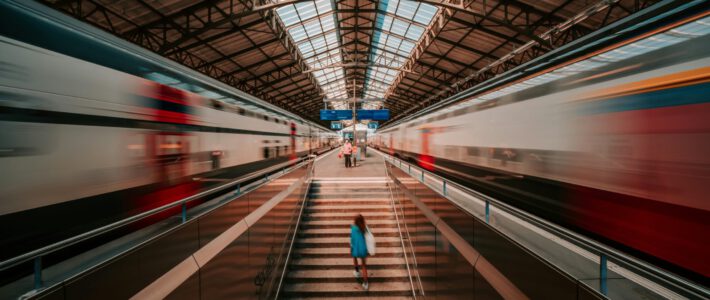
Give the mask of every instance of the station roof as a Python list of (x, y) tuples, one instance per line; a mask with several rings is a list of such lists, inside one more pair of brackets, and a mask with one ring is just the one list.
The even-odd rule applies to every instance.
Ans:
[(425, 107), (512, 68), (659, 1), (621, 0), (370, 0), (212, 0), (204, 1), (182, 0), (44, 0), (46, 4), (116, 35), (267, 101), (311, 119), (317, 119), (319, 109), (324, 108), (324, 99), (336, 100), (325, 102), (328, 108), (345, 108), (347, 103), (339, 100), (355, 97), (370, 100), (361, 102), (364, 108), (389, 108), (393, 116)]

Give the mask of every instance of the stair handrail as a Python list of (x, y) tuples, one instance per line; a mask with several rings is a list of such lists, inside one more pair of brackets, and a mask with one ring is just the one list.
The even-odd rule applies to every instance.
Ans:
[[(287, 273), (288, 267), (290, 263), (291, 255), (295, 242), (300, 225), (300, 223), (304, 209), (306, 207), (313, 178), (315, 173), (315, 160), (313, 155), (308, 158), (313, 160), (310, 165), (308, 169), (307, 177), (306, 181), (308, 182), (306, 190), (302, 199), (301, 200), (301, 206), (299, 210), (297, 217), (297, 221), (295, 227), (291, 240), (285, 261), (284, 262), (284, 267), (280, 276), (276, 291), (273, 299), (278, 299), (282, 288), (284, 279)], [(334, 152), (322, 154), (322, 158), (333, 153)]]
[[(391, 185), (390, 184), (389, 179), (391, 176), (389, 168), (385, 160), (383, 163), (388, 180), (387, 185), (389, 191), (393, 212), (395, 215), (398, 231), (403, 252), (411, 289), (413, 298), (415, 299), (417, 298), (416, 291), (412, 277), (412, 272), (409, 265), (410, 265), (408, 256), (407, 255), (407, 249), (404, 243), (404, 237), (402, 233), (402, 228), (401, 228), (397, 210), (397, 203), (395, 203)], [(407, 239), (409, 246), (412, 251), (412, 256), (416, 277), (421, 295), (425, 297), (425, 291), (423, 287), (418, 269), (418, 265), (416, 259), (416, 255), (413, 249), (414, 249), (406, 222), (405, 222), (404, 226)], [(404, 216), (404, 212), (400, 204), (400, 209)]]

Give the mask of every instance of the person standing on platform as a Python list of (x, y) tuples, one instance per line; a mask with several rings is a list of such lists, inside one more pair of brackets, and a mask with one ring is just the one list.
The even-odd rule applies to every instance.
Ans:
[[(362, 277), (363, 281), (362, 285), (365, 290), (369, 290), (369, 285), (366, 261), (368, 254), (367, 242), (365, 236), (367, 229), (364, 217), (360, 214), (355, 219), (353, 224), (351, 224), (350, 247), (350, 252), (353, 259), (355, 271), (353, 272), (356, 278)], [(361, 261), (361, 265), (358, 264), (358, 257)]]
[(340, 151), (340, 155), (344, 156), (345, 165), (346, 169), (351, 167), (351, 157), (353, 149), (352, 145), (350, 142), (350, 140), (346, 140)]

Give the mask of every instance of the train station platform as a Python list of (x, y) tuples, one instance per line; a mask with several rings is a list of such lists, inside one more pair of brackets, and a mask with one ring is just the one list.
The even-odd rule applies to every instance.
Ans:
[[(54, 250), (41, 249), (3, 264), (3, 273), (31, 270), (30, 274), (0, 286), (0, 294), (22, 299), (87, 299), (100, 295), (106, 299), (332, 299), (414, 299), (418, 298), (475, 299), (663, 299), (704, 298), (708, 293), (703, 287), (684, 281), (656, 267), (632, 258), (592, 240), (575, 234), (412, 164), (373, 149), (352, 168), (345, 168), (335, 149), (324, 154), (226, 183), (232, 191), (157, 224), (147, 227), (76, 256), (57, 263)], [(362, 286), (363, 279), (355, 276), (353, 262), (349, 252), (350, 227), (358, 213), (363, 215), (376, 240), (377, 253), (367, 258), (368, 289)], [(82, 243), (79, 236), (70, 243)]]
[[(6, 272), (27, 268), (35, 273), (0, 287), (1, 294), (26, 298), (83, 299), (101, 293), (107, 299), (191, 299), (262, 298), (296, 299), (365, 298), (402, 299), (431, 298), (474, 299), (571, 299), (640, 298), (655, 299), (703, 297), (707, 293), (702, 287), (686, 282), (587, 238), (579, 236), (417, 166), (373, 149), (352, 168), (346, 168), (336, 149), (318, 156), (294, 162), (291, 166), (274, 168), (226, 183), (233, 191), (165, 220), (58, 263), (53, 251), (42, 249), (17, 258)], [(349, 252), (350, 226), (358, 214), (362, 214), (376, 239), (377, 253), (367, 259), (368, 289), (362, 287), (363, 279), (355, 276), (353, 262)], [(66, 243), (82, 243), (83, 236)]]

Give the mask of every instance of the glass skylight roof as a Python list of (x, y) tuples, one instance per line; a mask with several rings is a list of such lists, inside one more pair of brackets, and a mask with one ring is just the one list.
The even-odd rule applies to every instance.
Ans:
[[(377, 13), (372, 43), (372, 49), (369, 61), (373, 64), (387, 67), (369, 67), (366, 74), (364, 98), (382, 98), (392, 83), (431, 21), (437, 12), (437, 7), (409, 0), (383, 0), (378, 3), (379, 10), (387, 13)], [(319, 83), (327, 98), (347, 98), (344, 69), (338, 65), (342, 63), (342, 57), (337, 29), (337, 22), (334, 4), (331, 0), (317, 0), (310, 2), (301, 2), (282, 7), (276, 10), (286, 29), (301, 53), (307, 66), (313, 70), (312, 74)], [(347, 108), (347, 104), (343, 102), (333, 102), (334, 108)], [(380, 103), (365, 103), (363, 107), (368, 108), (381, 105)]]
[(342, 67), (332, 67), (341, 63), (340, 43), (336, 26), (336, 17), (332, 0), (317, 0), (312, 2), (300, 2), (277, 9), (277, 13), (300, 52), (307, 66), (315, 70), (312, 74), (318, 82), (328, 98), (342, 98), (347, 96), (344, 79), (344, 71)]
[[(379, 10), (387, 14), (378, 13), (376, 19), (370, 58), (371, 63), (378, 66), (369, 67), (366, 74), (364, 98), (383, 98), (387, 90), (391, 85), (402, 67), (413, 51), (437, 11), (436, 6), (409, 0), (383, 0), (378, 3)], [(364, 103), (364, 108), (375, 108), (379, 103)]]

